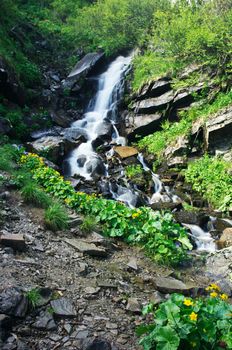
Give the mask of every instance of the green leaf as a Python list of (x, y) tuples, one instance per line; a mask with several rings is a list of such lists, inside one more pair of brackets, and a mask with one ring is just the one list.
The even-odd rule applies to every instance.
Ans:
[(184, 237), (180, 237), (179, 236), (178, 241), (184, 245), (186, 247), (188, 248), (186, 249), (192, 250), (193, 247), (188, 238), (189, 237), (186, 237), (182, 236)]
[(155, 340), (157, 341), (157, 345), (156, 349), (159, 350), (174, 350), (178, 349), (179, 343), (180, 343), (180, 339), (174, 329), (173, 329), (169, 326), (164, 326), (166, 327), (162, 327), (158, 328), (155, 334)]

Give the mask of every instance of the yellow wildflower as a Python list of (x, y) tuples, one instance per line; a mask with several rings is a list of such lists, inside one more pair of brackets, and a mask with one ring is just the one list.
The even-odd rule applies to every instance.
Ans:
[(223, 293), (223, 294), (220, 295), (220, 298), (223, 300), (227, 300), (228, 299), (228, 295)]
[(132, 216), (133, 219), (139, 216), (139, 213), (133, 213)]
[(197, 321), (197, 319), (198, 315), (196, 313), (192, 312), (189, 316), (190, 320), (193, 321)]
[(218, 293), (217, 292), (214, 292), (210, 293), (210, 295), (213, 299), (214, 298), (218, 296)]
[(184, 303), (183, 301), (184, 305), (189, 306), (193, 305), (193, 302), (189, 299), (184, 299)]
[(209, 284), (211, 285), (204, 289), (207, 291), (212, 290), (220, 291), (220, 287), (217, 285), (213, 283), (211, 284)]

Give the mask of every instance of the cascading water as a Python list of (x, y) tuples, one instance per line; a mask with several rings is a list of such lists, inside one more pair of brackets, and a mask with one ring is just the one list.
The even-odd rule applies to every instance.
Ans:
[(202, 251), (210, 252), (214, 252), (216, 249), (216, 244), (210, 233), (211, 232), (205, 231), (200, 227), (196, 225), (190, 224), (182, 224), (191, 231), (190, 237), (191, 235), (196, 243), (197, 249), (197, 250)]
[[(92, 177), (92, 173), (95, 168), (93, 163), (102, 168), (100, 159), (94, 150), (93, 143), (101, 133), (107, 120), (111, 125), (115, 123), (117, 115), (117, 105), (121, 97), (123, 88), (123, 78), (129, 66), (131, 60), (131, 56), (126, 57), (120, 56), (110, 65), (107, 71), (99, 76), (98, 83), (98, 91), (93, 103), (89, 104), (94, 106), (84, 114), (84, 118), (73, 123), (71, 127), (73, 129), (77, 129), (84, 134), (87, 140), (71, 153), (69, 160), (70, 170), (70, 175), (72, 176), (76, 174), (80, 175), (89, 181)], [(115, 126), (114, 124), (113, 126), (115, 136), (110, 136), (118, 143), (125, 144), (125, 139), (119, 136), (118, 132)]]

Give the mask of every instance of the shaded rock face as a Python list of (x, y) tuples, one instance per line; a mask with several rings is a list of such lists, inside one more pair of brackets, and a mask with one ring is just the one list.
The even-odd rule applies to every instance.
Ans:
[(0, 94), (8, 99), (8, 100), (13, 102), (21, 106), (24, 106), (25, 102), (25, 95), (24, 91), (19, 82), (16, 76), (13, 72), (12, 70), (6, 62), (1, 58), (0, 59)]
[(99, 61), (104, 57), (104, 53), (100, 52), (99, 53), (95, 52), (91, 53), (89, 53), (82, 58), (76, 65), (70, 73), (67, 78), (63, 83), (63, 87), (66, 88), (73, 90), (79, 90), (80, 86), (79, 85), (80, 79), (86, 77), (88, 73), (90, 73)]
[(230, 107), (219, 113), (213, 117), (208, 120), (205, 125), (205, 136), (204, 134), (206, 150), (213, 151), (220, 149), (222, 150), (226, 149), (230, 149), (232, 145), (232, 107)]
[(5, 119), (0, 117), (0, 134), (4, 134), (8, 133), (11, 129), (12, 127), (9, 121)]
[(164, 78), (144, 85), (139, 92), (137, 98), (137, 100), (141, 100), (146, 98), (155, 97), (156, 97), (165, 93), (171, 89), (170, 79), (166, 78)]
[(92, 342), (92, 343), (87, 346), (85, 350), (110, 350), (112, 349), (111, 344), (107, 341), (103, 340), (99, 340), (97, 339)]

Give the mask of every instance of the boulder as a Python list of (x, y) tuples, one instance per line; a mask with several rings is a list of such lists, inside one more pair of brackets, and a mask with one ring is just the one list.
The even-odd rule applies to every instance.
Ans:
[(50, 158), (53, 162), (58, 163), (60, 162), (62, 157), (63, 157), (72, 150), (79, 144), (77, 143), (73, 141), (73, 142), (61, 136), (45, 136), (32, 142), (28, 143), (27, 144), (27, 148), (31, 151), (39, 154), (44, 153), (43, 156)]
[(53, 122), (59, 126), (65, 128), (69, 127), (72, 122), (75, 121), (71, 117), (67, 115), (66, 111), (62, 110), (54, 112), (51, 112), (51, 118)]
[(205, 147), (210, 151), (214, 151), (220, 149), (230, 149), (232, 145), (232, 107), (228, 107), (230, 108), (225, 109), (214, 116), (213, 116), (206, 122), (205, 127)]
[(132, 118), (132, 116), (130, 116), (130, 122), (128, 130), (127, 129), (128, 138), (130, 141), (135, 139), (136, 135), (146, 136), (152, 133), (161, 129), (161, 124), (164, 120), (164, 116), (160, 113), (155, 113), (157, 114), (138, 115), (134, 114)]
[(192, 290), (196, 287), (192, 286), (187, 286), (186, 284), (179, 280), (169, 277), (159, 277), (155, 279), (154, 283), (157, 290), (164, 293), (177, 293), (190, 294)]
[(26, 297), (19, 288), (13, 287), (11, 287), (4, 290), (0, 293), (0, 314), (5, 314), (11, 316), (22, 318), (26, 315), (28, 308), (28, 300)]
[(189, 147), (188, 139), (184, 136), (180, 136), (175, 140), (175, 144), (171, 144), (167, 147), (166, 148), (164, 152), (165, 157), (169, 158), (172, 157), (176, 157), (185, 155), (188, 151)]
[(151, 98), (140, 101), (134, 104), (132, 107), (136, 113), (141, 114), (151, 114), (158, 111), (165, 109), (169, 104), (173, 102), (174, 96), (174, 95), (173, 91), (169, 91), (164, 94), (160, 96), (155, 98)]
[(173, 107), (177, 108), (189, 106), (194, 100), (194, 94), (199, 94), (202, 90), (204, 87), (204, 83), (202, 82), (195, 86), (190, 87), (186, 89), (177, 91), (174, 97), (173, 106)]
[(232, 227), (230, 228), (228, 228), (224, 229), (223, 233), (219, 240), (218, 240), (217, 244), (220, 249), (232, 246)]
[(86, 162), (86, 171), (90, 174), (93, 179), (98, 179), (105, 174), (105, 167), (103, 162), (99, 157), (95, 157)]
[(76, 89), (78, 84), (79, 82), (80, 84), (80, 79), (82, 79), (86, 77), (93, 69), (100, 60), (104, 57), (104, 53), (102, 52), (92, 52), (94, 53), (89, 53), (82, 58), (76, 65), (63, 83), (63, 87), (67, 89)]
[(138, 155), (138, 150), (136, 148), (127, 146), (117, 146), (119, 147), (114, 147), (114, 149), (115, 153), (119, 155), (120, 157), (120, 158), (124, 159), (130, 157)]
[(85, 349), (86, 350), (112, 350), (111, 344), (108, 341), (104, 340), (96, 339), (88, 345)]
[(209, 220), (209, 216), (199, 212), (195, 211), (192, 211), (182, 210), (178, 212), (175, 212), (174, 214), (175, 220), (180, 223), (186, 224), (190, 224), (197, 225), (201, 227), (205, 226)]
[(129, 298), (127, 303), (126, 310), (136, 314), (141, 313), (141, 306), (137, 298)]
[(37, 317), (35, 322), (32, 325), (32, 327), (40, 330), (45, 330), (49, 331), (56, 330), (57, 328), (57, 326), (55, 322), (51, 313), (44, 311), (42, 311), (38, 317)]

